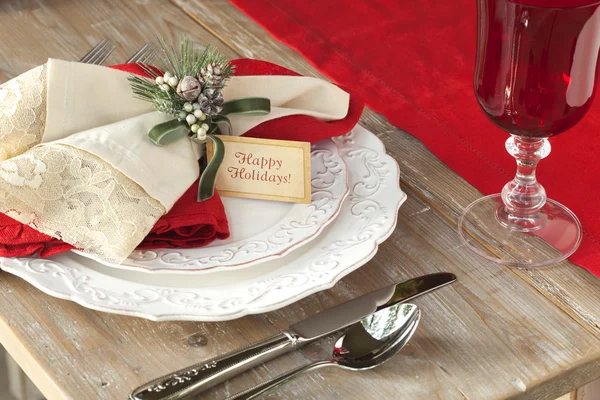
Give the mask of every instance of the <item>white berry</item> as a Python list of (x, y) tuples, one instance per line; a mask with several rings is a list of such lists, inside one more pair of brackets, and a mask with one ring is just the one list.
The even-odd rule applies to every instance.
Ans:
[(196, 133), (200, 129), (200, 125), (196, 124), (192, 124), (190, 128), (192, 132)]
[(203, 129), (203, 130), (208, 131), (209, 127), (208, 124), (204, 123), (199, 126)]
[(164, 79), (163, 77), (157, 76), (155, 80), (158, 85), (163, 85), (164, 83)]
[(176, 87), (178, 85), (179, 81), (177, 78), (178, 77), (170, 77), (168, 80), (168, 84), (172, 87)]
[(207, 118), (206, 114), (203, 113), (201, 117), (199, 117), (199, 120), (202, 121), (206, 120), (206, 116)]
[(168, 72), (165, 72), (164, 77), (164, 81), (168, 81), (170, 77), (171, 78), (173, 76), (170, 72), (166, 71)]
[(198, 103), (193, 103), (192, 106), (193, 106), (193, 110), (200, 110), (200, 104)]
[(191, 103), (187, 102), (189, 103), (185, 103), (183, 107), (185, 111), (189, 113), (190, 112), (192, 112), (193, 108)]
[(196, 122), (196, 118), (193, 114), (189, 114), (186, 116), (186, 120), (189, 125), (191, 125), (195, 123)]
[(193, 114), (195, 114), (193, 115), (199, 119), (201, 119), (203, 115), (203, 112), (201, 110), (197, 109), (198, 110), (195, 110)]
[(186, 119), (187, 113), (185, 111), (181, 111), (179, 114), (179, 119), (182, 120)]
[(168, 91), (170, 90), (170, 86), (166, 84), (162, 84), (164, 85), (161, 85), (161, 87), (164, 91)]
[(200, 128), (197, 132), (197, 138), (201, 140), (207, 139), (206, 138), (206, 131), (204, 129)]

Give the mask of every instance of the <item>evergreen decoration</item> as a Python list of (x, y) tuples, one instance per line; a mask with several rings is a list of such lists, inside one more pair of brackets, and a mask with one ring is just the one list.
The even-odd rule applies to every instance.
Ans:
[[(210, 44), (201, 51), (193, 47), (187, 36), (183, 36), (179, 51), (172, 47), (167, 45), (163, 38), (159, 39), (162, 50), (161, 60), (166, 72), (162, 75), (155, 69), (143, 64), (138, 64), (152, 79), (147, 78), (132, 74), (129, 79), (135, 97), (152, 103), (157, 111), (173, 116), (182, 122), (187, 122), (190, 127), (196, 125), (197, 120), (203, 121), (212, 116), (216, 115), (222, 110), (223, 102), (223, 96), (221, 91), (234, 72), (234, 68), (226, 57)], [(190, 134), (201, 140), (205, 140), (208, 130), (200, 128)], [(207, 124), (210, 130), (212, 120), (209, 118)]]
[(227, 133), (231, 132), (231, 123), (227, 114), (264, 115), (270, 113), (270, 100), (262, 98), (247, 98), (225, 103), (222, 90), (234, 72), (234, 66), (230, 64), (229, 60), (210, 44), (201, 51), (195, 48), (184, 34), (178, 50), (166, 44), (163, 38), (159, 39), (162, 50), (161, 60), (164, 67), (164, 73), (151, 66), (138, 63), (150, 78), (132, 75), (128, 78), (135, 97), (151, 103), (157, 111), (172, 116), (176, 119), (152, 127), (148, 133), (149, 138), (158, 146), (167, 145), (187, 137), (202, 144), (204, 153), (206, 157), (205, 141), (210, 138), (215, 144), (215, 152), (200, 178), (198, 201), (203, 201), (213, 196), (217, 171), (223, 159), (224, 147), (219, 139), (211, 135), (218, 133), (222, 127), (228, 127)]

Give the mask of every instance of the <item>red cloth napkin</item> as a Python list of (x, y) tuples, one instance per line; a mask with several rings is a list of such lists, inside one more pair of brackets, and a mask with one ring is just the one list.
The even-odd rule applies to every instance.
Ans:
[(0, 256), (7, 257), (15, 257), (26, 256), (37, 253), (41, 257), (48, 257), (72, 249), (72, 246), (54, 238), (41, 233), (38, 231), (11, 218), (4, 214), (0, 213)]
[[(479, 107), (473, 92), (473, 76), (476, 48), (476, 0), (439, 1), (435, 0), (420, 0), (401, 2), (390, 0), (356, 1), (349, 8), (347, 0), (320, 0), (317, 7), (313, 1), (278, 0), (230, 0), (277, 38), (299, 52), (312, 64), (340, 84), (353, 88), (364, 96), (370, 108), (384, 115), (393, 124), (419, 138), (438, 157), (474, 186), (486, 194), (498, 193), (506, 182), (513, 178), (516, 161), (503, 150), (507, 134), (488, 121)], [(600, 150), (600, 102), (596, 101), (589, 112), (575, 128), (550, 140), (553, 147), (551, 155), (539, 164), (538, 175), (549, 196), (571, 208), (582, 221), (584, 228), (583, 244), (570, 260), (600, 277), (600, 179), (600, 164), (596, 161)], [(553, 4), (588, 4), (592, 0), (552, 0)], [(517, 0), (524, 3), (546, 4), (549, 0)]]
[[(201, 203), (196, 202), (198, 180), (196, 181), (176, 203), (172, 209), (158, 221), (149, 234), (137, 248), (143, 249), (160, 248), (191, 248), (204, 246), (216, 239), (226, 239), (229, 235), (226, 213), (218, 193), (212, 198)], [(316, 142), (327, 138), (344, 134), (351, 130), (357, 123), (364, 107), (364, 101), (360, 95), (350, 91), (351, 96), (349, 110), (346, 118), (337, 121), (325, 122), (306, 116), (288, 116), (265, 122), (246, 133), (247, 136), (277, 139)], [(28, 256), (36, 253), (41, 257), (46, 257), (72, 249), (72, 246), (52, 237), (43, 234), (28, 226), (24, 225), (5, 215), (0, 213), (0, 256), (12, 257), (17, 256)], [(257, 60), (240, 59), (232, 61), (236, 66), (236, 75), (300, 75), (292, 71), (271, 63)], [(137, 64), (121, 64), (111, 68), (142, 75), (146, 74)]]
[[(347, 87), (339, 86), (350, 94), (350, 99), (348, 112), (345, 118), (337, 121), (325, 122), (312, 117), (301, 115), (289, 116), (267, 121), (246, 132), (243, 136), (271, 139), (279, 139), (295, 141), (307, 141), (313, 143), (329, 138), (347, 133), (357, 124), (365, 105), (363, 97), (355, 91)], [(266, 61), (247, 59), (238, 59), (231, 62), (236, 66), (236, 75), (240, 76), (253, 75), (294, 75), (299, 76), (300, 74), (275, 64)]]
[(166, 215), (160, 218), (138, 248), (142, 249), (163, 248), (192, 248), (205, 246), (215, 239), (226, 239), (230, 235), (225, 210), (220, 198), (217, 193), (211, 198), (201, 203), (197, 202), (198, 182), (197, 180), (183, 195)]

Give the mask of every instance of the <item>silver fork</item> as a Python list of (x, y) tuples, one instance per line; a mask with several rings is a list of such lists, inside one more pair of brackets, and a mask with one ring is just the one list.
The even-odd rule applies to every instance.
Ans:
[(101, 65), (109, 56), (115, 49), (116, 47), (111, 40), (105, 38), (90, 50), (87, 54), (82, 57), (79, 61), (83, 63), (90, 64)]
[(131, 63), (150, 64), (156, 57), (159, 51), (159, 47), (152, 42), (148, 42), (134, 54), (131, 58), (126, 61), (127, 63)]

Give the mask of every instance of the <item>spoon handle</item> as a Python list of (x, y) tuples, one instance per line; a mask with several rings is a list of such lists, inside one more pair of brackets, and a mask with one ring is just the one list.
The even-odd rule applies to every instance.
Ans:
[(300, 375), (306, 372), (326, 366), (337, 365), (334, 361), (328, 360), (330, 361), (322, 361), (313, 363), (287, 372), (272, 379), (239, 393), (227, 398), (227, 400), (249, 400), (257, 398), (278, 387), (290, 381)]

